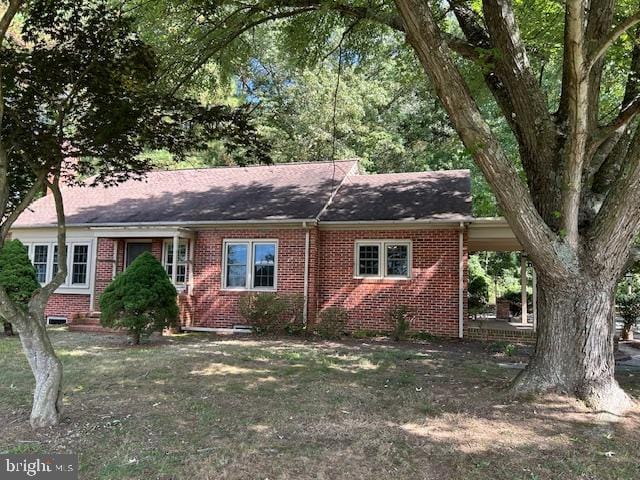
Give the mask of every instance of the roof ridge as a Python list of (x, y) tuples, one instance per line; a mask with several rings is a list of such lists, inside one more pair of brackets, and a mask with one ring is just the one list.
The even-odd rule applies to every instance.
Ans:
[(265, 164), (264, 163), (243, 165), (223, 165), (200, 167), (181, 168), (171, 169), (158, 169), (152, 170), (146, 173), (169, 173), (173, 172), (196, 171), (211, 170), (234, 169), (254, 168), (265, 167), (279, 167), (305, 165), (319, 165), (337, 163), (358, 162), (360, 158), (354, 157), (347, 159), (337, 160), (334, 162), (330, 160), (326, 161), (314, 161), (292, 162), (285, 162)]
[(471, 172), (471, 169), (443, 169), (439, 170), (427, 170), (419, 171), (397, 172), (386, 172), (380, 173), (376, 172), (358, 173), (352, 176), (355, 177), (372, 176), (397, 175), (405, 175), (428, 174), (440, 174), (444, 173), (444, 174), (464, 172)]

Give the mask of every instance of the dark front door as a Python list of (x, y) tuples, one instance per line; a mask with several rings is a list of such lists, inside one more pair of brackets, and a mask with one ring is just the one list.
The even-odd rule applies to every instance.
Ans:
[(151, 250), (151, 242), (128, 242), (126, 249), (126, 268), (130, 265), (136, 257), (143, 253)]

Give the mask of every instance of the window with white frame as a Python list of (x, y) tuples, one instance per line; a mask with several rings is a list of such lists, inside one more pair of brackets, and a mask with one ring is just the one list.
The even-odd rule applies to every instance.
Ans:
[(35, 267), (37, 280), (41, 283), (46, 283), (49, 279), (49, 245), (45, 244), (37, 244), (33, 246), (32, 262), (34, 267)]
[[(188, 251), (188, 239), (180, 239), (178, 245), (176, 277), (176, 284), (184, 285), (186, 283), (187, 275)], [(170, 278), (173, 278), (173, 239), (169, 239), (164, 242), (163, 265)]]
[(223, 286), (227, 289), (252, 290), (275, 290), (277, 273), (277, 242), (273, 240), (225, 240), (223, 247)]
[(383, 278), (410, 278), (411, 270), (411, 242), (403, 240), (362, 240), (355, 243), (355, 277), (364, 278), (368, 277)]
[[(67, 269), (68, 275), (61, 287), (87, 287), (89, 283), (90, 247), (90, 243), (86, 242), (73, 243), (66, 244), (67, 258)], [(59, 258), (58, 245), (55, 243), (34, 243), (32, 244), (26, 243), (30, 256), (30, 258), (36, 270), (37, 279), (41, 284), (45, 284), (51, 281), (58, 271), (59, 267)]]

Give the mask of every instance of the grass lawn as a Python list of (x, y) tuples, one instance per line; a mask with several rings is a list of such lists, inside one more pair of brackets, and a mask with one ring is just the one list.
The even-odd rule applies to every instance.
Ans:
[[(481, 344), (437, 343), (399, 344), (372, 340), (323, 343), (189, 335), (164, 338), (138, 348), (127, 346), (125, 337), (55, 331), (51, 334), (65, 368), (65, 416), (59, 428), (33, 433), (28, 425), (32, 379), (17, 339), (0, 338), (0, 452), (79, 452), (82, 479), (364, 479), (636, 479), (640, 478), (640, 419), (637, 414), (612, 425), (574, 404), (552, 397), (533, 403), (510, 402), (501, 392), (518, 370), (500, 367), (498, 363), (513, 361)], [(640, 396), (640, 372), (622, 372), (618, 378), (628, 391)]]

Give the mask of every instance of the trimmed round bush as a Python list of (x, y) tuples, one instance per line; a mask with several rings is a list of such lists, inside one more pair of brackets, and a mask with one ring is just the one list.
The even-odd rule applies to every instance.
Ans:
[[(0, 251), (0, 285), (4, 287), (9, 297), (21, 307), (26, 309), (28, 303), (34, 292), (40, 288), (39, 282), (37, 280), (36, 271), (29, 258), (27, 249), (18, 239), (6, 241)], [(11, 326), (10, 319), (1, 318), (4, 325), (5, 334), (12, 335), (13, 331)]]
[(156, 331), (160, 331), (165, 328), (177, 326), (179, 311), (177, 303), (177, 292), (165, 270), (157, 259), (150, 252), (145, 252), (136, 258), (126, 270), (117, 276), (105, 290), (100, 298), (101, 318), (101, 324), (106, 327), (120, 329), (127, 329), (133, 340), (134, 344), (139, 344), (141, 337), (145, 337)]

